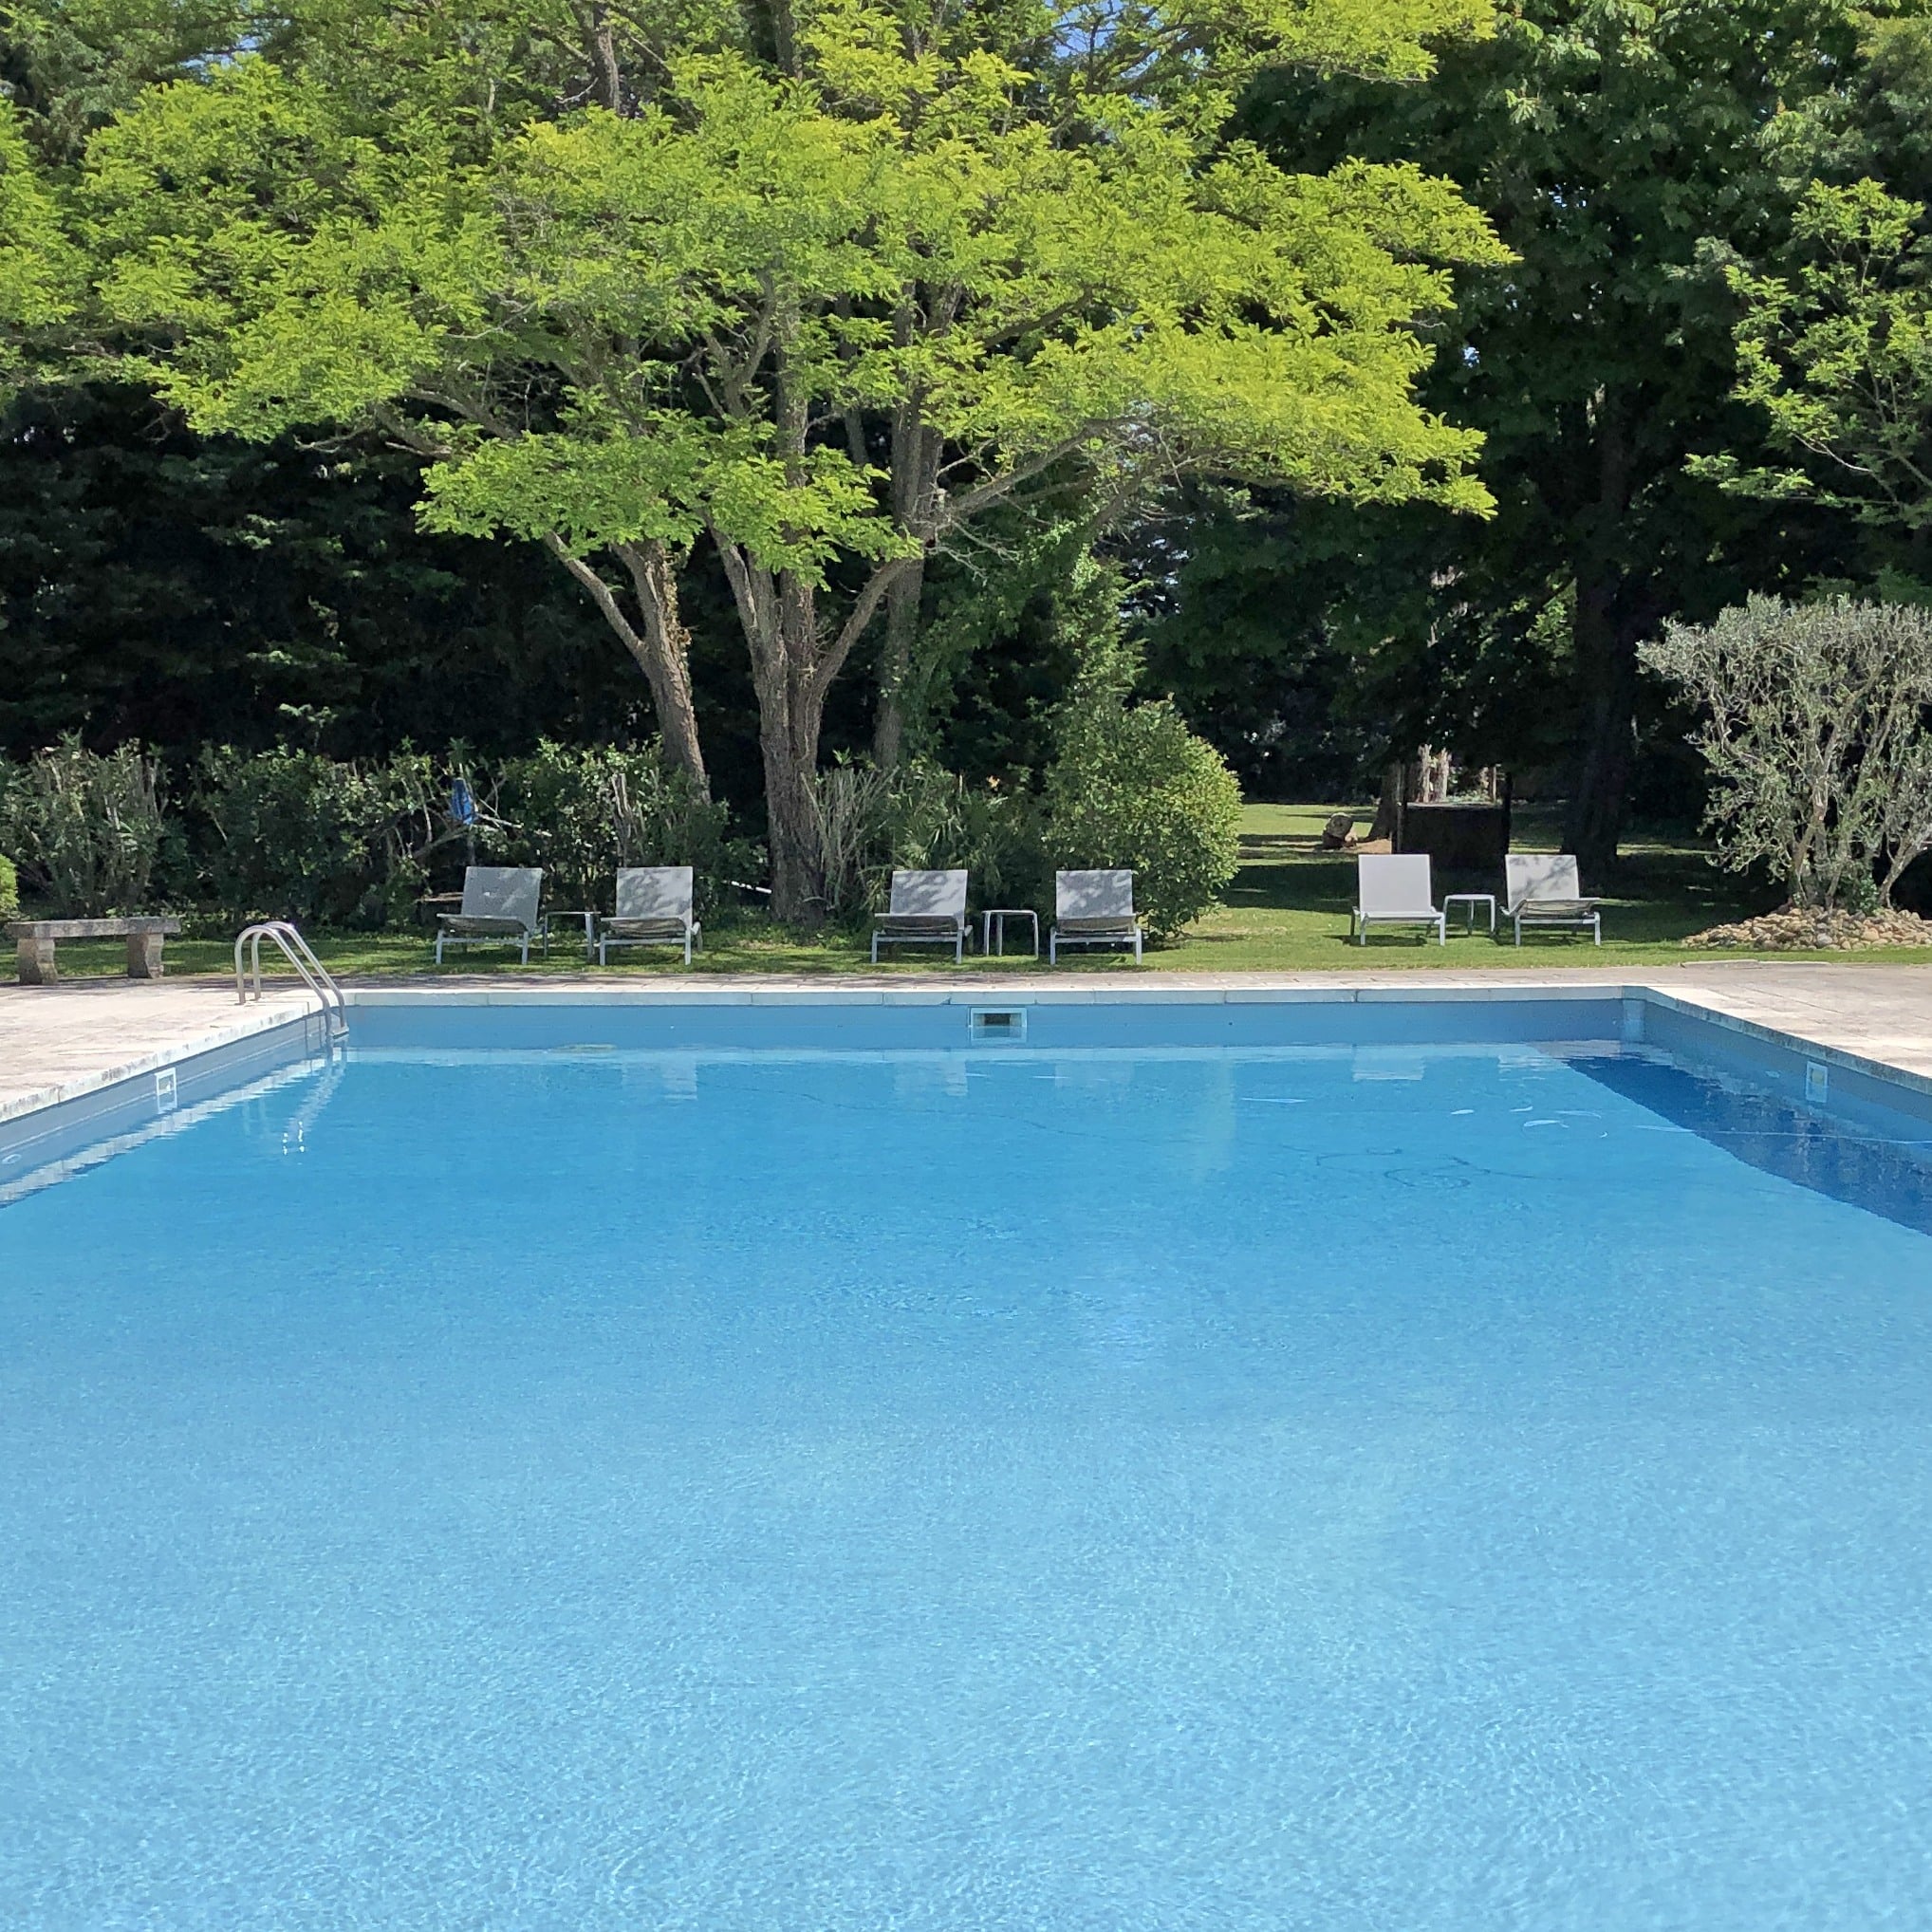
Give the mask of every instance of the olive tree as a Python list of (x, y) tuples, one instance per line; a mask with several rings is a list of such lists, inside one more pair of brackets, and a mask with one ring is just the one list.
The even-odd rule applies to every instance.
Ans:
[(1707, 761), (1714, 788), (1706, 818), (1726, 866), (1738, 871), (1763, 862), (1784, 881), (1793, 906), (1822, 911), (1868, 901), (1873, 880), (1884, 905), (1911, 860), (1932, 845), (1932, 613), (1915, 606), (1838, 599), (1804, 606), (1755, 596), (1704, 627), (1673, 622), (1641, 652), (1644, 662), (1699, 708), (1702, 718), (1691, 740)]

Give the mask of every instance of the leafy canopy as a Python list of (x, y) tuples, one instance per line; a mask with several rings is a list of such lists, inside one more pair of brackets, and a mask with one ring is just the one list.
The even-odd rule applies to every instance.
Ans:
[[(660, 93), (622, 114), (596, 106), (506, 125), (455, 113), (437, 76), (253, 57), (158, 92), (92, 143), (87, 201), (109, 314), (140, 339), (146, 373), (197, 426), (262, 438), (290, 426), (376, 427), (427, 455), (425, 520), (442, 529), (559, 535), (574, 553), (646, 537), (683, 547), (705, 529), (769, 567), (821, 581), (837, 559), (885, 560), (928, 542), (1052, 462), (1142, 460), (1283, 481), (1362, 501), (1415, 497), (1482, 511), (1474, 437), (1418, 408), (1411, 391), (1433, 353), (1413, 325), (1449, 304), (1448, 262), (1502, 258), (1484, 223), (1443, 184), (1400, 164), (1295, 176), (1238, 144), (1209, 153), (1185, 117), (1120, 94), (1081, 97), (1087, 136), (1069, 138), (1030, 74), (985, 48), (911, 45), (891, 15), (843, 4), (809, 22), (796, 78), (730, 48), (671, 55)], [(950, 452), (934, 529), (897, 526), (857, 419), (913, 399)], [(1326, 10), (1350, 14), (1360, 46), (1416, 63), (1420, 0), (1242, 16), (1250, 30), (1310, 39)], [(1459, 3), (1427, 23), (1474, 18)]]

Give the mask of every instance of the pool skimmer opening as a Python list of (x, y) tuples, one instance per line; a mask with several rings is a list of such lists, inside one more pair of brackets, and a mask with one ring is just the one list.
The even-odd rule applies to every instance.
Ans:
[(1027, 1014), (1025, 1009), (975, 1010), (971, 1012), (971, 1037), (975, 1043), (995, 1044), (1023, 1041), (1027, 1034)]

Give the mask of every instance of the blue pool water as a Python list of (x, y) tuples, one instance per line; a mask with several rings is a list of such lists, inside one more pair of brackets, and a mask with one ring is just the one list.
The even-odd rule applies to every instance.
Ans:
[(304, 1077), (0, 1209), (0, 1924), (61, 1930), (649, 1928), (649, 1932), (1812, 1932), (1932, 1925), (1932, 1200), (1923, 1158), (1643, 1057), (1467, 1047), (1306, 1053), (381, 1056)]

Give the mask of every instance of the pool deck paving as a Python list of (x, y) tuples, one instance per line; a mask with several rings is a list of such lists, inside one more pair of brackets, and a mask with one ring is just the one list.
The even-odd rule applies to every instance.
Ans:
[[(1410, 972), (1197, 974), (1134, 972), (999, 976), (901, 973), (837, 976), (653, 974), (595, 978), (484, 974), (344, 982), (349, 1000), (448, 996), (498, 1002), (681, 999), (877, 999), (883, 994), (970, 996), (975, 1005), (1007, 995), (1031, 999), (1230, 995), (1250, 998), (1294, 993), (1402, 993), (1422, 998), (1611, 985), (1651, 991), (1755, 1030), (1759, 1028), (1903, 1073), (1913, 1086), (1932, 1086), (1932, 967), (1753, 961), (1632, 971), (1586, 967), (1508, 969), (1421, 978)], [(238, 1004), (232, 980), (185, 978), (162, 981), (86, 980), (48, 988), (0, 986), (0, 1122), (84, 1094), (277, 1026), (314, 1010), (314, 1002), (289, 980), (270, 980), (260, 1003)]]
[(0, 1122), (81, 1096), (281, 1025), (314, 1010), (314, 1002), (290, 982), (273, 982), (259, 1003), (238, 1004), (232, 982), (193, 979), (146, 981), (106, 979), (65, 982), (53, 987), (0, 987)]

